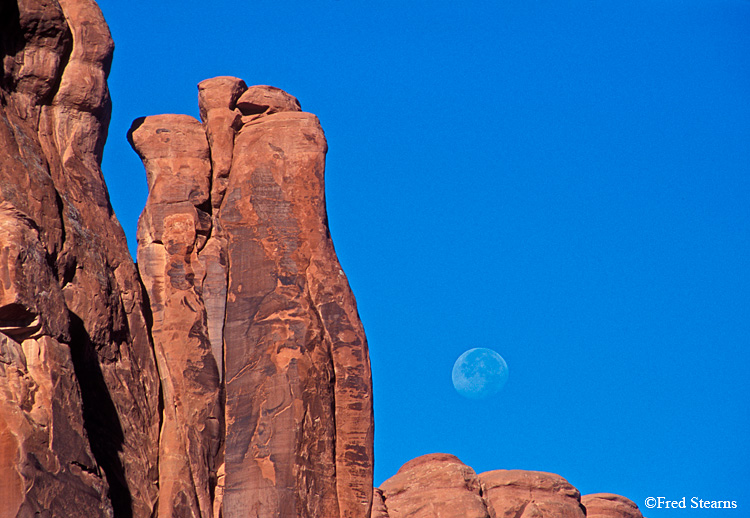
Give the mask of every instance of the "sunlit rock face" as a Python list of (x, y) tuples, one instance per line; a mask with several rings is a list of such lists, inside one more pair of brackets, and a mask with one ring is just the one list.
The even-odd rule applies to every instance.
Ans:
[(559, 475), (541, 472), (517, 470), (497, 470), (476, 475), (474, 471), (453, 455), (441, 454), (428, 454), (409, 461), (392, 477), (384, 482), (374, 493), (372, 512), (372, 518), (425, 518), (439, 516), (445, 518), (459, 517), (494, 518), (643, 518), (638, 508), (632, 501), (618, 495), (598, 494), (581, 497), (579, 491)]
[(586, 510), (586, 516), (589, 518), (643, 518), (638, 506), (632, 501), (622, 496), (608, 493), (598, 493), (596, 494), (584, 495), (581, 500)]
[[(390, 518), (425, 518), (437, 516), (449, 518), (485, 518), (489, 516), (486, 504), (481, 495), (481, 485), (476, 473), (453, 455), (443, 454), (430, 454), (413, 459), (400, 468), (396, 474), (381, 485), (381, 489), (387, 514), (379, 513)], [(374, 516), (379, 516), (377, 511)]]
[(157, 499), (157, 449), (160, 421), (158, 376), (147, 328), (141, 286), (121, 228), (112, 211), (99, 165), (111, 110), (106, 80), (113, 51), (109, 30), (95, 2), (87, 0), (29, 0), (0, 6), (0, 49), (3, 67), (0, 89), (0, 469), (0, 516), (151, 516)]
[(199, 245), (205, 245), (211, 217), (202, 210), (209, 198), (211, 168), (208, 145), (202, 125), (190, 116), (166, 115), (137, 120), (130, 138), (144, 160), (150, 191), (149, 199), (140, 221), (138, 258), (141, 277), (148, 292), (153, 321), (152, 333), (165, 403), (159, 449), (159, 516), (210, 516), (212, 512), (212, 489), (216, 484), (222, 423), (218, 362), (211, 349), (205, 308), (201, 296), (206, 269), (198, 257)]
[(217, 77), (199, 84), (200, 122), (188, 116), (162, 115), (136, 120), (128, 137), (145, 164), (151, 194), (139, 225), (139, 268), (154, 313), (152, 334), (165, 397), (164, 428), (160, 450), (160, 516), (207, 515), (277, 517), (363, 517), (369, 514), (372, 498), (373, 430), (370, 368), (366, 340), (353, 296), (334, 252), (327, 225), (324, 190), (326, 140), (316, 116), (302, 111), (296, 98), (276, 88), (265, 86), (246, 87), (238, 78)]
[(483, 487), (483, 493), (487, 502), (491, 517), (516, 516), (520, 518), (542, 517), (573, 518), (583, 518), (586, 510), (581, 506), (580, 493), (561, 476), (549, 473), (518, 470), (497, 470), (484, 473), (480, 475)]

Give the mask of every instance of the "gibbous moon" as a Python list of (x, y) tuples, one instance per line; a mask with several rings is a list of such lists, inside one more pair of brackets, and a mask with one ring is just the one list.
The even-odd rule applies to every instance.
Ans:
[(473, 348), (463, 353), (455, 362), (452, 372), (452, 381), (457, 392), (464, 397), (472, 399), (483, 399), (499, 392), (507, 381), (509, 373), (505, 360), (495, 351), (485, 348)]

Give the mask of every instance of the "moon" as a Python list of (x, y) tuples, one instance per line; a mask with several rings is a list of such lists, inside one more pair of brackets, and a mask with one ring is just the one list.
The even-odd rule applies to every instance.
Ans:
[(499, 392), (508, 380), (509, 372), (506, 362), (497, 352), (486, 348), (473, 348), (461, 354), (454, 364), (452, 372), (452, 379), (454, 387), (459, 394), (470, 399), (483, 399)]

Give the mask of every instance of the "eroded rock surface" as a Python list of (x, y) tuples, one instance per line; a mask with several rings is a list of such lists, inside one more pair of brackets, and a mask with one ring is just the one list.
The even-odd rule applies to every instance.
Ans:
[(561, 476), (545, 472), (514, 470), (498, 470), (484, 473), (479, 476), (482, 482), (484, 496), (492, 518), (511, 516), (521, 518), (553, 518), (583, 518), (586, 514), (581, 504), (580, 493)]
[(437, 516), (448, 518), (485, 518), (489, 516), (485, 503), (480, 494), (480, 482), (475, 472), (453, 455), (443, 454), (430, 454), (413, 459), (400, 468), (396, 474), (381, 485), (381, 488), (389, 518), (425, 518)]
[(53, 516), (314, 516), (367, 517), (372, 499), (373, 428), (370, 371), (366, 341), (353, 297), (333, 251), (326, 220), (324, 188), (325, 137), (315, 116), (302, 111), (296, 98), (272, 86), (247, 87), (239, 78), (217, 77), (199, 84), (200, 121), (179, 114), (138, 119), (128, 136), (145, 163), (150, 194), (138, 228), (140, 278), (128, 253), (124, 235), (111, 209), (100, 166), (111, 108), (106, 80), (114, 47), (100, 11), (92, 0), (30, 0), (2, 4), (0, 43), (4, 62), (0, 98), (0, 239), (0, 469), (0, 516), (49, 513)]
[(148, 292), (153, 319), (152, 334), (161, 379), (164, 402), (163, 425), (159, 447), (159, 517), (210, 516), (214, 513), (212, 497), (216, 482), (223, 423), (220, 397), (219, 362), (211, 348), (206, 311), (201, 298), (205, 267), (198, 257), (199, 250), (206, 242), (211, 225), (208, 203), (210, 190), (211, 166), (206, 135), (200, 122), (186, 115), (163, 115), (136, 120), (130, 134), (131, 142), (144, 161), (150, 192), (146, 207), (140, 220), (138, 235), (138, 261), (141, 277)]
[[(301, 111), (297, 99), (274, 87), (249, 87), (238, 78), (218, 77), (199, 83), (199, 103), (203, 125), (188, 116), (160, 115), (136, 121), (130, 133), (131, 144), (144, 160), (151, 194), (139, 224), (139, 265), (154, 315), (153, 334), (165, 398), (165, 429), (172, 420), (166, 409), (174, 403), (174, 431), (165, 450), (187, 452), (172, 459), (173, 468), (164, 466), (162, 477), (161, 498), (185, 503), (197, 517), (213, 515), (275, 517), (367, 517), (372, 497), (373, 432), (370, 369), (366, 340), (353, 296), (336, 257), (328, 230), (324, 196), (325, 137), (316, 116)], [(192, 443), (182, 428), (197, 428), (209, 419), (219, 423), (218, 435), (206, 427)], [(199, 457), (207, 459), (207, 476), (195, 477)], [(193, 463), (192, 444), (203, 445)], [(179, 475), (189, 470), (194, 479)]]
[(298, 100), (294, 97), (280, 89), (275, 87), (264, 85), (251, 86), (237, 99), (237, 106), (244, 116), (250, 116), (262, 114), (271, 114), (281, 112), (297, 112), (301, 111), (301, 106)]
[(374, 488), (373, 495), (373, 501), (372, 505), (371, 518), (388, 518), (388, 511), (385, 504), (385, 500), (383, 495), (383, 491), (379, 488)]
[(622, 496), (608, 493), (598, 493), (596, 494), (584, 495), (581, 500), (586, 510), (586, 516), (589, 518), (643, 518), (638, 506), (632, 501)]
[(156, 499), (159, 382), (147, 328), (140, 282), (126, 245), (124, 234), (112, 211), (100, 169), (101, 155), (109, 121), (110, 103), (106, 80), (114, 47), (98, 6), (91, 0), (32, 0), (2, 3), (0, 49), (4, 64), (0, 87), (0, 357), (0, 515), (5, 516), (151, 516)]
[(394, 476), (387, 480), (374, 492), (372, 518), (472, 517), (483, 518), (643, 518), (637, 507), (632, 501), (618, 495), (606, 494), (589, 495), (581, 498), (579, 491), (559, 475), (541, 472), (517, 470), (495, 470), (478, 475), (454, 456), (445, 454), (430, 454), (409, 461)]

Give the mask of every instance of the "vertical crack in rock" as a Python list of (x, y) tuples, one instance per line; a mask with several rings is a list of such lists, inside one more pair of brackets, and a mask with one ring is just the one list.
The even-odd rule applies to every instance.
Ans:
[(109, 484), (109, 496), (113, 509), (117, 511), (117, 516), (132, 516), (133, 499), (122, 461), (118, 455), (123, 449), (124, 433), (118, 413), (108, 389), (95, 351), (82, 320), (76, 315), (71, 313), (71, 358), (75, 374), (80, 386), (82, 396), (81, 401), (84, 426), (89, 437), (97, 439), (91, 441), (91, 449)]
[(373, 498), (372, 511), (371, 518), (390, 518), (387, 507), (386, 501), (382, 490), (376, 487), (373, 492)]

